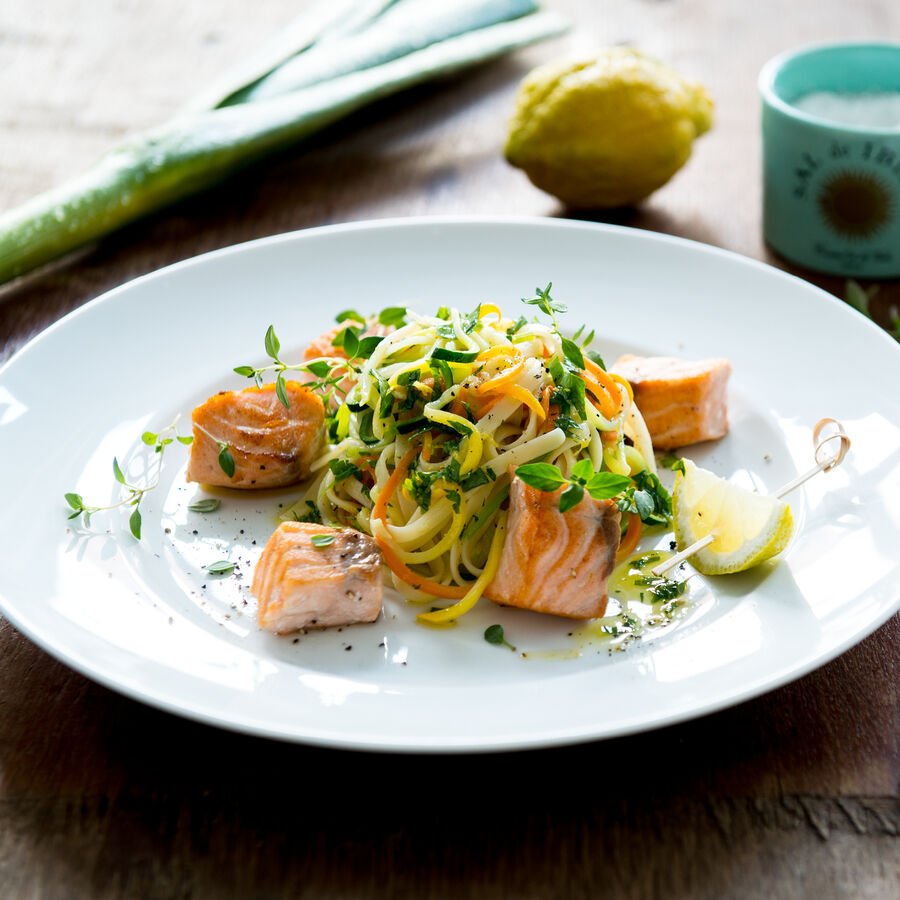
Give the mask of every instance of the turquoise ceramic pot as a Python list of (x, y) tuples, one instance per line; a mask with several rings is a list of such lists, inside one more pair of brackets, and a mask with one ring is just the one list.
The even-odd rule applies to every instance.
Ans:
[(781, 55), (765, 65), (758, 80), (762, 99), (763, 169), (763, 228), (765, 239), (773, 249), (791, 261), (819, 271), (867, 278), (900, 277), (900, 128), (874, 127), (836, 124), (798, 110), (791, 104), (805, 94), (818, 91), (858, 93), (900, 90), (900, 44), (855, 43), (812, 46)]

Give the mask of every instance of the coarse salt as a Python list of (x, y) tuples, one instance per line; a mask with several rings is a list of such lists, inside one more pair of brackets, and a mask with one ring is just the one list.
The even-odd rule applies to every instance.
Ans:
[(857, 93), (819, 91), (806, 94), (794, 101), (792, 105), (800, 111), (834, 123), (866, 127), (889, 128), (900, 128), (900, 91), (873, 92)]

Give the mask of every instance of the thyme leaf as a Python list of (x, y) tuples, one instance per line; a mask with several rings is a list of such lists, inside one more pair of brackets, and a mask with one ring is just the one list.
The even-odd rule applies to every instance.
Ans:
[(233, 478), (235, 471), (235, 462), (227, 442), (218, 441), (217, 446), (219, 451), (218, 456), (218, 462), (221, 469), (229, 478)]
[(505, 638), (503, 628), (498, 624), (494, 624), (487, 627), (484, 632), (484, 640), (489, 643), (495, 645), (504, 645), (514, 652), (516, 651), (516, 647), (510, 644)]
[(216, 511), (221, 506), (221, 501), (217, 498), (205, 498), (194, 501), (188, 505), (188, 510), (193, 512), (202, 513), (208, 513)]

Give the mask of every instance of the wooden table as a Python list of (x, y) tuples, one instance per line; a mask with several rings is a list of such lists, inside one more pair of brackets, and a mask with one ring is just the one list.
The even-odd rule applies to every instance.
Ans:
[[(900, 698), (898, 694), (900, 619), (895, 618), (856, 648), (794, 684), (716, 715), (644, 735), (551, 751), (460, 757), (373, 756), (292, 746), (231, 734), (160, 713), (94, 684), (57, 663), (5, 622), (0, 627), (0, 893), (9, 898), (430, 897), (900, 897)], [(72, 259), (0, 291), (1, 360), (56, 319), (111, 287), (176, 260), (251, 238), (333, 222), (430, 213), (572, 215), (503, 162), (499, 149), (515, 84), (532, 65), (566, 52), (631, 41), (705, 82), (717, 100), (717, 121), (681, 174), (638, 209), (611, 214), (607, 220), (701, 240), (785, 267), (761, 240), (757, 72), (765, 59), (791, 46), (826, 39), (898, 35), (900, 8), (889, 0), (716, 1), (560, 0), (547, 4), (568, 13), (577, 24), (571, 35), (359, 114), (312, 144), (252, 169), (231, 183), (125, 230)], [(125, 133), (165, 120), (186, 96), (293, 16), (297, 4), (282, 0), (221, 0), (216, 4), (95, 0), (90, 5), (52, 0), (0, 11), (0, 208), (9, 207), (79, 171)], [(900, 297), (897, 282), (881, 286), (879, 317)], [(800, 274), (839, 294), (843, 280)]]

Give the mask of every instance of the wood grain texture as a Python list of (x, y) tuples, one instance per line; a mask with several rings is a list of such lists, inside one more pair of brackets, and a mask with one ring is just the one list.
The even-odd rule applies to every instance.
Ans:
[[(719, 714), (644, 735), (549, 751), (460, 757), (375, 756), (291, 746), (223, 732), (157, 712), (93, 684), (50, 658), (7, 623), (0, 624), (0, 894), (12, 898), (303, 898), (896, 897), (900, 880), (900, 619), (894, 619), (853, 650), (796, 683)], [(227, 185), (152, 217), (53, 267), (0, 290), (0, 361), (57, 318), (109, 288), (179, 259), (247, 239), (333, 222), (428, 213), (572, 215), (503, 162), (500, 151), (515, 84), (529, 68), (546, 59), (627, 40), (707, 83), (717, 102), (716, 123), (683, 171), (640, 207), (604, 219), (704, 241), (790, 269), (765, 248), (760, 235), (757, 73), (764, 61), (783, 49), (812, 41), (900, 34), (900, 9), (889, 0), (781, 2), (725, 0), (560, 0), (546, 4), (569, 13), (577, 27), (565, 38), (371, 108), (306, 145), (253, 168)], [(122, 136), (164, 120), (197, 88), (295, 14), (288, 0), (181, 2), (16, 0), (0, 10), (0, 208), (11, 206), (81, 170)], [(878, 315), (900, 299), (897, 281), (880, 287)], [(844, 281), (798, 272), (839, 295)]]

